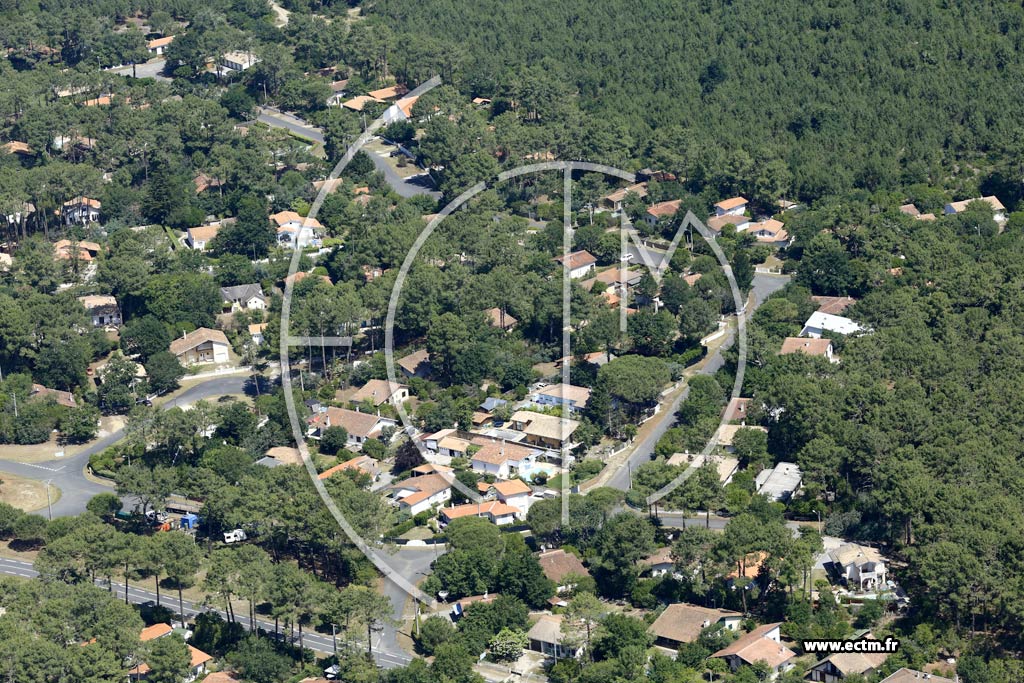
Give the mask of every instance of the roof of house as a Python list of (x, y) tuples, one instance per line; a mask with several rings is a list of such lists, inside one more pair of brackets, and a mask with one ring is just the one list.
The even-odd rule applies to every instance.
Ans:
[(283, 446), (276, 446), (266, 450), (265, 455), (273, 458), (287, 464), (302, 464), (302, 458), (301, 453), (298, 448)]
[[(382, 418), (376, 414), (334, 407), (328, 407), (325, 413), (320, 415), (326, 415), (330, 425), (343, 427), (349, 435), (361, 438), (368, 437), (373, 431)], [(320, 416), (314, 416), (314, 420)]]
[(502, 517), (510, 515), (514, 516), (519, 514), (519, 509), (508, 505), (502, 502), (493, 500), (479, 503), (470, 503), (442, 509), (441, 512), (447, 519), (452, 520), (464, 517), (489, 515), (493, 517)]
[(523, 423), (522, 432), (542, 438), (560, 440), (569, 439), (580, 425), (579, 421), (557, 417), (531, 411), (521, 410), (511, 415), (511, 421), (517, 423)]
[(208, 674), (203, 680), (203, 683), (233, 683), (239, 680), (233, 672), (222, 671)]
[(519, 479), (505, 481), (496, 481), (491, 485), (500, 496), (506, 498), (518, 495), (528, 494), (532, 494), (532, 490), (526, 483)]
[(783, 342), (779, 354), (784, 355), (799, 353), (814, 356), (826, 356), (831, 346), (831, 340), (824, 338), (815, 339), (811, 338), (791, 337), (786, 337)]
[(655, 218), (659, 218), (674, 216), (678, 211), (681, 205), (681, 200), (670, 200), (657, 203), (648, 208), (646, 213)]
[(744, 419), (748, 413), (750, 404), (754, 400), (751, 398), (741, 397), (731, 398), (725, 409), (723, 416), (723, 420), (727, 422)]
[[(884, 652), (876, 653), (868, 653), (835, 653), (826, 657), (813, 666), (812, 669), (820, 667), (827, 662), (833, 666), (846, 677), (857, 674), (866, 674), (876, 670), (888, 659), (889, 654)], [(867, 631), (858, 639), (874, 639), (874, 635)]]
[(630, 192), (641, 198), (647, 197), (647, 182), (642, 182), (630, 185), (624, 188), (620, 188), (609, 193), (601, 198), (612, 203), (617, 203), (622, 201)]
[(412, 468), (412, 472), (420, 474), (428, 474), (438, 472), (449, 472), (453, 471), (453, 468), (443, 465), (428, 462)]
[(30, 396), (35, 397), (39, 397), (44, 399), (51, 398), (58, 404), (67, 407), (76, 407), (77, 404), (73, 394), (69, 392), (51, 389), (39, 384), (32, 384)]
[(936, 215), (933, 213), (923, 213), (915, 217), (919, 220), (928, 221), (932, 221), (936, 220)]
[(920, 215), (920, 210), (912, 203), (900, 205), (899, 211), (904, 214), (910, 216), (915, 216), (915, 217)]
[(400, 84), (368, 92), (368, 96), (380, 100), (392, 99), (404, 95), (408, 92), (408, 88)]
[(850, 564), (855, 564), (859, 565), (870, 562), (883, 562), (882, 554), (876, 549), (858, 544), (849, 543), (843, 545), (836, 549), (829, 551), (828, 555), (833, 562), (841, 566), (846, 566)]
[(143, 628), (140, 634), (140, 641), (145, 642), (167, 635), (173, 632), (173, 628), (169, 625), (165, 623), (159, 623)]
[(562, 549), (556, 549), (540, 553), (537, 559), (546, 577), (558, 585), (568, 575), (584, 576), (590, 576), (589, 572), (576, 555), (569, 553)]
[(262, 334), (268, 327), (269, 323), (254, 323), (248, 325), (248, 330), (249, 334), (254, 336), (258, 334)]
[(496, 397), (488, 397), (478, 406), (483, 410), (490, 412), (496, 408), (508, 404), (507, 400)]
[(201, 327), (171, 342), (169, 346), (169, 350), (172, 355), (178, 356), (206, 342), (228, 346), (229, 343), (223, 331)]
[(639, 561), (640, 565), (649, 567), (666, 564), (670, 564), (674, 562), (672, 555), (672, 549), (668, 546), (664, 546)]
[(17, 154), (23, 154), (27, 155), (32, 153), (32, 149), (27, 143), (19, 141), (9, 141), (2, 146), (8, 153)]
[(558, 398), (567, 401), (574, 402), (577, 407), (584, 407), (588, 401), (591, 393), (591, 389), (568, 384), (560, 383), (543, 388), (537, 391), (536, 394)]
[(100, 209), (102, 205), (100, 201), (83, 196), (79, 196), (63, 203), (63, 207), (69, 207), (85, 205), (96, 209)]
[(261, 285), (257, 283), (239, 285), (220, 288), (221, 298), (226, 301), (246, 301), (252, 298), (266, 299), (265, 298)]
[(818, 304), (817, 311), (832, 315), (838, 315), (844, 311), (858, 300), (847, 296), (811, 296), (812, 301)]
[(585, 250), (580, 250), (568, 254), (568, 257), (562, 255), (555, 257), (555, 261), (568, 267), (569, 270), (573, 270), (590, 265), (596, 264), (597, 260), (591, 253)]
[(540, 642), (554, 644), (560, 644), (563, 638), (561, 627), (562, 621), (562, 615), (557, 615), (541, 614), (538, 618), (537, 622), (533, 624), (527, 634), (529, 639)]
[(805, 328), (812, 328), (847, 335), (862, 331), (864, 329), (862, 326), (850, 319), (845, 317), (824, 313), (819, 310), (815, 312), (810, 316), (805, 324)]
[(427, 350), (421, 349), (407, 355), (397, 361), (398, 365), (411, 374), (415, 374), (424, 363), (429, 363), (429, 354)]
[(783, 645), (767, 637), (766, 634), (779, 627), (781, 623), (772, 623), (763, 625), (744, 635), (726, 647), (713, 654), (712, 657), (737, 656), (745, 662), (751, 664), (761, 661), (766, 662), (770, 667), (774, 668), (795, 657), (795, 653)]
[(741, 196), (737, 196), (720, 201), (714, 205), (716, 209), (727, 211), (744, 206), (748, 203), (747, 199)]
[(264, 456), (256, 460), (254, 464), (262, 466), (269, 468), (273, 468), (287, 464), (277, 459), (268, 456)]
[(85, 296), (78, 297), (78, 301), (82, 304), (85, 309), (89, 310), (104, 307), (117, 307), (117, 302), (115, 297), (110, 295), (87, 295)]
[(640, 281), (643, 275), (641, 271), (628, 269), (624, 271), (619, 267), (611, 267), (599, 273), (594, 277), (581, 282), (581, 286), (590, 291), (596, 282), (602, 282), (606, 284), (632, 284)]
[(901, 668), (881, 681), (880, 683), (916, 683), (926, 681), (929, 683), (954, 683), (955, 680), (933, 674), (929, 674), (919, 671), (906, 668)]
[(212, 660), (212, 656), (190, 645), (188, 645), (190, 656), (190, 667), (194, 668)]
[(707, 219), (706, 226), (710, 229), (716, 232), (721, 232), (726, 225), (734, 225), (737, 229), (750, 224), (750, 219), (746, 216), (726, 214), (727, 215), (714, 216)]
[(797, 464), (789, 462), (780, 462), (770, 469), (762, 470), (755, 479), (755, 484), (757, 492), (774, 500), (778, 500), (791, 494), (799, 488), (802, 480), (802, 472)]
[(724, 618), (731, 617), (742, 618), (742, 613), (728, 610), (707, 608), (685, 603), (670, 604), (647, 630), (656, 637), (681, 643), (687, 643), (695, 641), (703, 628), (714, 624)]
[(172, 35), (159, 38), (148, 41), (147, 48), (152, 49), (165, 46), (169, 44), (174, 40), (175, 36)]
[(411, 110), (420, 97), (418, 96), (413, 96), (411, 97), (404, 98), (397, 101), (395, 106), (399, 108), (406, 118), (411, 118), (412, 114)]
[(392, 383), (386, 380), (375, 379), (371, 379), (364, 386), (360, 388), (348, 399), (353, 402), (372, 401), (376, 407), (388, 401), (390, 397), (403, 388), (408, 389), (407, 385), (396, 383)]
[(382, 100), (366, 95), (359, 95), (348, 100), (342, 103), (342, 106), (354, 111), (362, 111), (369, 102), (381, 102)]
[(995, 211), (1001, 211), (1006, 209), (997, 197), (993, 196), (984, 196), (986, 197), (974, 198), (951, 203), (947, 205), (947, 210), (952, 209), (951, 213), (959, 213), (965, 210), (971, 202), (980, 201), (987, 203)]
[(500, 308), (496, 307), (485, 310), (484, 312), (489, 324), (494, 327), (498, 327), (502, 329), (509, 329), (518, 324), (518, 320), (507, 312), (503, 313)]
[(299, 223), (302, 227), (311, 228), (321, 228), (323, 227), (318, 220), (314, 218), (304, 217), (294, 211), (286, 210), (271, 215), (270, 219), (278, 225), (280, 233), (280, 228), (284, 228), (291, 223)]
[(438, 473), (432, 473), (414, 477), (389, 485), (388, 488), (394, 490), (413, 490), (410, 494), (399, 499), (403, 502), (413, 505), (451, 487), (451, 485), (446, 477)]
[(187, 228), (187, 232), (192, 242), (210, 242), (217, 234), (222, 226), (220, 223)]
[(512, 442), (491, 439), (483, 440), (473, 440), (477, 445), (481, 445), (480, 449), (471, 456), (471, 461), (495, 465), (500, 465), (508, 461), (520, 462), (528, 457), (534, 452), (533, 448)]
[(739, 430), (746, 429), (761, 431), (767, 433), (768, 429), (762, 426), (740, 425), (723, 425), (719, 428), (718, 437), (718, 445), (725, 446), (733, 446), (735, 437)]
[(691, 274), (684, 276), (683, 279), (688, 285), (692, 287), (702, 278), (703, 274), (701, 273), (691, 273)]
[(788, 234), (784, 229), (784, 223), (773, 218), (769, 218), (762, 221), (750, 224), (747, 229), (754, 233), (762, 233), (767, 239), (778, 240), (783, 240), (787, 238)]
[(312, 186), (317, 192), (324, 191), (328, 194), (333, 192), (344, 184), (344, 179), (339, 177), (337, 178), (313, 181)]
[(355, 469), (374, 477), (380, 474), (380, 468), (376, 460), (369, 456), (365, 455), (358, 455), (348, 460), (321, 472), (318, 476), (319, 479), (324, 480), (329, 478), (334, 474), (338, 472)]

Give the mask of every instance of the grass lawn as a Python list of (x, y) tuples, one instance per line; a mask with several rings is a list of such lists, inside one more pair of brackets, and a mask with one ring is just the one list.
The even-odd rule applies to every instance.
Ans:
[[(0, 501), (26, 512), (46, 511), (47, 503), (47, 493), (45, 483), (5, 473), (0, 476)], [(60, 499), (60, 489), (50, 484), (49, 489), (49, 499), (51, 504)]]

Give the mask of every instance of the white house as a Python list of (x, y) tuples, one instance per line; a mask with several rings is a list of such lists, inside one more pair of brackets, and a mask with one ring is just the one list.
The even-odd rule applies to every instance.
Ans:
[(783, 672), (793, 667), (793, 662), (796, 656), (794, 652), (781, 644), (780, 623), (774, 623), (761, 626), (742, 636), (728, 646), (710, 656), (724, 659), (733, 672), (745, 665), (751, 665), (761, 661), (768, 665), (772, 672), (776, 674)]
[(191, 250), (204, 251), (217, 235), (223, 224), (218, 222), (200, 226), (188, 228), (186, 232), (185, 242)]
[(709, 229), (716, 233), (721, 233), (726, 225), (734, 225), (737, 232), (741, 232), (750, 227), (751, 223), (750, 219), (742, 214), (738, 215), (734, 214), (724, 214), (719, 216), (713, 216), (708, 219), (706, 224)]
[(248, 331), (254, 344), (258, 346), (263, 344), (265, 340), (265, 332), (268, 326), (268, 323), (256, 323), (248, 325)]
[(800, 333), (801, 337), (821, 338), (826, 332), (845, 335), (851, 335), (867, 330), (863, 326), (846, 317), (816, 311), (809, 317)]
[(747, 210), (748, 200), (740, 196), (726, 199), (719, 202), (714, 205), (715, 213), (716, 216), (729, 215), (743, 215)]
[(993, 219), (999, 223), (1003, 223), (1007, 220), (1005, 207), (997, 197), (992, 196), (983, 197), (959, 201), (946, 204), (944, 208), (944, 213), (948, 215), (957, 214), (966, 210), (969, 204), (976, 201), (985, 203), (989, 205), (993, 212)]
[(84, 224), (98, 221), (100, 215), (101, 201), (82, 196), (79, 196), (63, 203), (62, 208), (62, 215), (67, 225)]
[[(871, 653), (867, 652), (833, 653), (818, 662), (810, 668), (805, 676), (806, 680), (822, 683), (838, 683), (852, 676), (861, 676), (868, 680), (882, 666), (888, 657), (888, 653), (882, 652)], [(870, 632), (865, 632), (855, 640), (875, 640), (875, 636)]]
[(671, 200), (657, 203), (648, 208), (644, 216), (644, 220), (652, 227), (656, 227), (660, 221), (674, 217), (678, 211), (681, 204), (681, 200)]
[(218, 70), (218, 75), (224, 76), (233, 73), (240, 73), (250, 68), (257, 63), (261, 61), (257, 56), (250, 52), (234, 51), (226, 53), (222, 56)]
[(107, 295), (88, 295), (77, 298), (86, 310), (87, 314), (91, 317), (93, 326), (98, 328), (119, 326), (122, 321), (118, 305), (115, 297)]
[(856, 586), (861, 591), (875, 589), (885, 584), (887, 571), (885, 563), (881, 555), (876, 549), (856, 544), (845, 544), (828, 553), (836, 572), (852, 586)]
[(599, 208), (617, 213), (622, 211), (624, 201), (629, 194), (633, 194), (642, 199), (647, 197), (647, 182), (642, 182), (631, 185), (627, 187), (618, 189), (602, 197), (599, 201)]
[(568, 644), (562, 633), (562, 615), (541, 614), (536, 622), (527, 633), (530, 649), (556, 659), (567, 658), (578, 658), (582, 655), (583, 649), (582, 645), (574, 647)]
[(319, 246), (320, 242), (319, 236), (324, 227), (314, 218), (304, 218), (296, 212), (288, 210), (279, 212), (270, 216), (271, 220), (277, 225), (277, 240), (279, 244), (288, 248), (304, 248), (310, 246)]
[(496, 481), (488, 486), (487, 496), (493, 494), (499, 501), (518, 510), (521, 517), (525, 517), (529, 509), (533, 491), (527, 484), (520, 479), (514, 479), (507, 481)]
[(456, 519), (473, 516), (484, 518), (498, 526), (511, 524), (521, 517), (521, 511), (517, 508), (496, 500), (473, 502), (448, 508), (444, 508), (439, 511), (439, 521), (446, 525)]
[(393, 493), (393, 497), (397, 502), (399, 509), (411, 515), (416, 515), (436, 505), (440, 505), (451, 499), (452, 488), (448, 481), (441, 473), (431, 473), (417, 476), (392, 484), (388, 487)]
[(577, 421), (524, 410), (520, 410), (513, 414), (510, 419), (513, 428), (526, 434), (526, 443), (549, 449), (559, 449), (570, 444), (572, 435), (581, 424)]
[(147, 46), (147, 50), (150, 55), (163, 55), (168, 47), (174, 40), (175, 36), (172, 35), (159, 38), (148, 41)]
[(376, 407), (386, 403), (397, 406), (409, 399), (409, 386), (378, 379), (371, 379), (348, 399), (352, 402), (357, 403), (369, 401)]
[(524, 445), (508, 441), (490, 440), (481, 445), (471, 456), (471, 468), (477, 473), (487, 475), (489, 474), (501, 479), (512, 479), (518, 476), (529, 476), (533, 469), (533, 465), (541, 454), (537, 449)]
[(787, 337), (783, 342), (779, 355), (801, 354), (826, 358), (829, 362), (837, 363), (838, 359), (834, 354), (833, 348), (831, 340), (824, 338)]
[(370, 439), (381, 438), (384, 428), (397, 426), (395, 420), (377, 414), (332, 407), (314, 415), (307, 420), (309, 427), (308, 433), (311, 438), (320, 439), (326, 429), (333, 426), (339, 426), (345, 429), (348, 435), (346, 447), (352, 450), (359, 450), (366, 441)]
[(223, 287), (219, 290), (223, 301), (230, 304), (232, 311), (243, 310), (265, 310), (267, 307), (267, 301), (260, 284), (254, 283), (227, 287)]
[(554, 260), (569, 270), (571, 280), (584, 277), (595, 269), (597, 258), (585, 250), (569, 253), (568, 257), (564, 256), (558, 256)]
[(531, 396), (531, 402), (541, 406), (557, 406), (568, 405), (571, 412), (578, 412), (585, 408), (591, 393), (590, 389), (569, 384), (561, 383), (538, 389)]
[(200, 328), (171, 342), (169, 349), (170, 353), (176, 357), (183, 366), (208, 363), (227, 363), (229, 359), (229, 343), (223, 331), (207, 328)]
[(766, 496), (771, 500), (784, 502), (792, 497), (800, 488), (802, 480), (802, 472), (796, 464), (788, 462), (780, 462), (774, 468), (762, 470), (755, 478), (755, 489), (758, 494)]

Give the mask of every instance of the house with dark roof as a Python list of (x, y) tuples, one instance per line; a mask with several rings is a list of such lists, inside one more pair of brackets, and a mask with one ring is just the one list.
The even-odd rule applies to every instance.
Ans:
[(537, 558), (545, 576), (555, 584), (557, 592), (564, 592), (573, 590), (576, 584), (570, 581), (572, 577), (590, 577), (589, 572), (577, 556), (562, 549), (556, 549), (540, 553)]
[(267, 306), (267, 301), (260, 284), (255, 283), (226, 287), (222, 287), (220, 291), (222, 299), (225, 303), (230, 305), (230, 311), (245, 310), (265, 310)]
[(93, 321), (93, 326), (99, 328), (120, 326), (122, 320), (120, 311), (115, 297), (108, 295), (85, 295), (77, 298)]

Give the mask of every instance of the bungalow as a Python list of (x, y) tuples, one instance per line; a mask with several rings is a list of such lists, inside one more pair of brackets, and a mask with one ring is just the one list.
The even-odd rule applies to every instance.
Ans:
[(519, 410), (510, 417), (513, 428), (526, 434), (526, 443), (550, 449), (559, 449), (569, 446), (572, 435), (581, 424), (577, 421), (524, 410)]
[(77, 298), (93, 321), (93, 326), (98, 328), (119, 326), (122, 322), (120, 311), (115, 297), (107, 295), (88, 295)]
[(318, 476), (319, 479), (324, 480), (329, 478), (336, 473), (351, 470), (356, 470), (370, 477), (372, 481), (376, 481), (380, 478), (381, 470), (378, 461), (366, 455), (358, 455), (348, 460), (321, 472)]
[(771, 500), (783, 502), (787, 501), (800, 489), (802, 480), (802, 472), (796, 464), (788, 462), (780, 462), (774, 468), (762, 470), (755, 478), (755, 489), (758, 494), (766, 496)]
[(681, 205), (681, 200), (671, 200), (657, 203), (648, 208), (645, 213), (644, 219), (651, 227), (655, 227), (663, 220), (673, 218), (677, 213)]
[(225, 54), (221, 57), (220, 64), (217, 70), (219, 75), (222, 76), (243, 72), (262, 60), (251, 52), (233, 51)]
[(653, 578), (657, 578), (674, 572), (675, 563), (672, 557), (672, 551), (671, 547), (666, 546), (660, 548), (650, 555), (640, 560), (637, 564), (642, 568), (641, 573), (648, 574)]
[(325, 411), (318, 413), (307, 420), (309, 427), (309, 437), (319, 439), (327, 428), (334, 426), (339, 426), (345, 429), (348, 435), (346, 447), (352, 450), (359, 450), (367, 440), (381, 437), (385, 427), (395, 427), (396, 423), (393, 419), (383, 417), (377, 414), (332, 407), (328, 407)]
[(31, 146), (24, 142), (18, 141), (10, 141), (3, 144), (2, 147), (4, 151), (10, 154), (16, 154), (22, 156), (29, 156), (33, 154)]
[(435, 505), (439, 505), (451, 499), (452, 486), (444, 475), (435, 472), (412, 477), (390, 485), (387, 489), (391, 490), (400, 510), (414, 516), (428, 509)]
[(578, 658), (582, 655), (583, 649), (582, 645), (578, 646), (573, 646), (563, 642), (564, 638), (562, 631), (562, 615), (541, 614), (538, 619), (529, 630), (527, 634), (530, 650), (535, 651), (556, 659), (569, 658)]
[(500, 329), (505, 332), (511, 332), (518, 325), (518, 320), (508, 313), (502, 308), (495, 307), (483, 311), (489, 325), (496, 328)]
[(303, 217), (296, 212), (288, 210), (271, 215), (270, 219), (277, 225), (277, 240), (279, 244), (288, 248), (302, 248), (310, 246), (319, 246), (319, 231), (323, 231), (323, 226), (314, 218)]
[(495, 397), (488, 397), (478, 406), (481, 410), (490, 413), (502, 406), (507, 405), (508, 401), (507, 400)]
[(429, 376), (431, 370), (430, 365), (429, 354), (425, 349), (416, 351), (398, 360), (397, 363), (405, 375), (409, 377), (417, 377), (424, 378)]
[(741, 613), (729, 610), (708, 608), (686, 603), (677, 603), (669, 605), (647, 630), (654, 637), (656, 645), (676, 650), (683, 644), (696, 641), (703, 629), (720, 623), (728, 631), (738, 631), (743, 617)]
[(448, 458), (464, 457), (468, 455), (472, 441), (476, 435), (453, 428), (447, 428), (422, 437), (423, 444), (429, 451)]
[(384, 112), (383, 117), (385, 123), (389, 123), (407, 121), (412, 118), (412, 110), (413, 106), (420, 97), (414, 96), (401, 99), (394, 103)]
[(203, 327), (188, 333), (170, 343), (169, 350), (172, 355), (176, 357), (181, 364), (185, 366), (206, 363), (225, 363), (229, 361), (229, 343), (225, 335), (222, 331)]
[(579, 412), (585, 408), (591, 393), (590, 389), (569, 384), (560, 383), (536, 390), (531, 397), (532, 402), (541, 406), (559, 406), (568, 405), (571, 412)]
[[(871, 678), (874, 674), (888, 658), (888, 653), (846, 652), (829, 655), (810, 668), (805, 676), (806, 680), (824, 683), (836, 683), (852, 676), (859, 676), (865, 679)], [(874, 636), (870, 632), (866, 632), (856, 640), (866, 639), (875, 640)]]
[(760, 431), (767, 433), (767, 428), (760, 426), (750, 426), (749, 425), (722, 425), (719, 429), (717, 435), (717, 444), (729, 453), (735, 452), (734, 440), (737, 434), (741, 429)]
[(849, 584), (854, 585), (860, 590), (872, 590), (885, 585), (887, 572), (885, 563), (881, 555), (876, 549), (856, 544), (845, 544), (834, 550), (829, 551), (828, 555), (833, 565), (834, 571)]
[[(184, 679), (184, 683), (190, 683), (206, 672), (208, 662), (213, 659), (210, 655), (190, 645), (187, 645), (190, 657), (189, 671)], [(140, 641), (147, 642), (169, 636), (175, 631), (167, 624), (157, 624), (144, 628), (140, 633)], [(151, 670), (145, 662), (141, 662), (128, 671), (130, 681), (141, 681), (146, 679)]]
[(100, 201), (83, 196), (79, 196), (63, 203), (61, 213), (67, 225), (82, 224), (99, 221), (100, 211), (102, 205)]
[(726, 225), (733, 225), (739, 233), (749, 228), (751, 224), (750, 219), (742, 214), (738, 215), (734, 214), (724, 214), (722, 215), (710, 217), (706, 222), (706, 226), (712, 231), (720, 234)]
[(568, 270), (571, 279), (577, 279), (585, 276), (594, 270), (597, 259), (589, 252), (585, 250), (581, 250), (565, 255), (561, 255), (555, 258), (554, 260)]
[(921, 215), (920, 210), (912, 203), (900, 205), (899, 209), (900, 213), (910, 216), (915, 217), (915, 218)]
[(933, 674), (905, 668), (901, 668), (881, 681), (879, 683), (955, 683), (954, 679), (951, 679)]
[(439, 521), (445, 525), (458, 518), (473, 516), (484, 518), (496, 525), (500, 526), (514, 523), (522, 515), (519, 509), (498, 501), (486, 501), (477, 503), (470, 503), (442, 509), (439, 513)]
[(378, 379), (371, 379), (362, 387), (355, 392), (349, 399), (352, 403), (370, 402), (376, 407), (385, 404), (397, 406), (409, 399), (409, 386)]
[(826, 333), (849, 335), (864, 331), (866, 329), (849, 318), (817, 311), (809, 317), (800, 333), (801, 337), (821, 338)]
[(731, 215), (739, 216), (745, 213), (748, 205), (748, 200), (739, 196), (723, 200), (715, 204), (714, 207), (716, 216)]
[(598, 204), (599, 209), (618, 213), (622, 211), (624, 201), (630, 193), (641, 199), (648, 197), (647, 182), (642, 182), (618, 189), (600, 198)]
[(745, 228), (750, 234), (754, 235), (759, 243), (784, 246), (788, 244), (789, 240), (788, 232), (784, 228), (784, 223), (775, 219), (770, 218), (765, 220), (747, 225)]
[(352, 98), (346, 101), (342, 102), (341, 106), (349, 109), (353, 111), (360, 112), (371, 102), (380, 103), (383, 101), (368, 95), (361, 95)]
[(814, 338), (788, 337), (784, 339), (779, 355), (803, 354), (806, 355), (826, 358), (829, 362), (838, 363), (838, 358), (834, 356), (832, 342), (826, 338)]
[(993, 212), (993, 219), (999, 223), (1003, 223), (1007, 220), (1005, 207), (996, 196), (986, 196), (983, 197), (959, 201), (946, 204), (943, 211), (947, 215), (952, 215), (964, 212), (972, 202), (983, 202), (989, 205)]
[(223, 224), (220, 222), (216, 222), (200, 226), (188, 228), (186, 231), (185, 241), (189, 248), (198, 251), (204, 251), (217, 235)]
[(744, 635), (726, 647), (710, 656), (723, 659), (734, 672), (743, 666), (763, 662), (776, 674), (791, 669), (796, 656), (793, 651), (781, 644), (780, 622), (763, 625)]
[(82, 241), (72, 242), (71, 240), (63, 239), (54, 243), (54, 250), (55, 258), (62, 260), (71, 260), (76, 258), (82, 261), (92, 261), (99, 255), (101, 248), (99, 244), (91, 241)]
[(267, 301), (260, 284), (253, 283), (228, 287), (222, 287), (220, 291), (222, 300), (230, 305), (231, 311), (246, 310), (265, 310), (267, 306)]
[(719, 480), (723, 486), (731, 482), (732, 478), (738, 470), (739, 462), (737, 458), (720, 455), (710, 455), (683, 453), (674, 453), (665, 463), (671, 466), (683, 466), (698, 469), (708, 464), (715, 466)]
[(47, 400), (51, 400), (62, 406), (72, 408), (76, 407), (77, 403), (72, 393), (48, 388), (39, 384), (32, 384), (30, 389), (29, 396), (30, 399)]
[(327, 106), (339, 106), (343, 100), (349, 79), (344, 79), (331, 82), (329, 85), (331, 92), (326, 101)]
[(489, 440), (481, 445), (480, 449), (470, 455), (471, 468), (475, 472), (486, 475), (490, 474), (501, 479), (511, 479), (520, 475), (525, 475), (532, 470), (540, 452), (533, 448), (516, 443), (503, 440)]
[(168, 46), (174, 41), (175, 36), (167, 36), (151, 40), (147, 42), (147, 50), (150, 55), (163, 55)]
[(555, 584), (557, 593), (572, 591), (576, 585), (571, 579), (581, 577), (590, 577), (589, 572), (577, 556), (562, 549), (556, 549), (540, 553), (537, 558), (544, 575)]
[(254, 344), (261, 345), (265, 342), (265, 332), (268, 326), (268, 323), (255, 323), (248, 325), (248, 332)]

